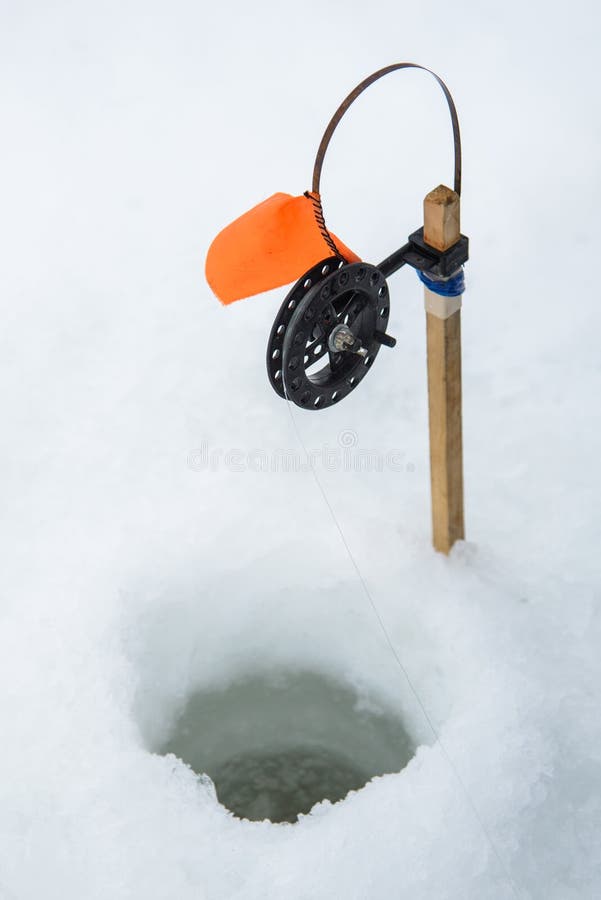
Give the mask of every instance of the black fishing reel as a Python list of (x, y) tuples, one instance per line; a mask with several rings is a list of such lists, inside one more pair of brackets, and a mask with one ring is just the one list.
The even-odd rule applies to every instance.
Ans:
[(397, 340), (386, 333), (390, 310), (389, 290), (386, 279), (406, 264), (435, 281), (448, 283), (468, 259), (468, 238), (463, 235), (447, 251), (438, 251), (424, 241), (422, 227), (409, 236), (408, 242), (376, 266), (363, 262), (348, 263), (337, 255), (324, 259), (301, 277), (286, 297), (272, 327), (267, 350), (267, 367), (270, 383), (278, 395), (306, 409), (323, 409), (336, 403), (353, 391), (371, 368), (381, 346), (394, 347)]
[(267, 368), (270, 382), (277, 394), (306, 409), (321, 409), (335, 404), (356, 388), (371, 367), (382, 345), (393, 347), (397, 341), (386, 333), (390, 309), (388, 285), (382, 272), (376, 267), (365, 262), (347, 263), (339, 256), (332, 256), (321, 261), (302, 276), (286, 297), (274, 322), (267, 347)]

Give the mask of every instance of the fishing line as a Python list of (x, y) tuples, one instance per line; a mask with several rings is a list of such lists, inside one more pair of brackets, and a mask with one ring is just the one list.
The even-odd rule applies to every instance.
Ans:
[(523, 892), (517, 887), (482, 818), (474, 801), (445, 746), (428, 712), (424, 703), (398, 653), (391, 638), (382, 616), (375, 602), (358, 564), (351, 550), (343, 529), (318, 475), (311, 455), (308, 450), (297, 423), (284, 385), (286, 403), (293, 427), (318, 490), (335, 526), (363, 592), (371, 608), (386, 642), (412, 694), (433, 737), (468, 803), (470, 809), (490, 846), (496, 859), (502, 870), (514, 896), (519, 900)]
[[(435, 418), (453, 423), (448, 443), (455, 439), (453, 458), (456, 485), (461, 485), (460, 390), (460, 333), (457, 300), (464, 291), (463, 266), (468, 258), (468, 238), (459, 232), (459, 205), (462, 176), (461, 140), (457, 111), (448, 87), (434, 71), (415, 63), (401, 62), (384, 67), (361, 81), (343, 100), (325, 129), (315, 159), (310, 191), (298, 196), (277, 192), (222, 229), (207, 252), (206, 277), (215, 294), (225, 304), (293, 283), (276, 316), (267, 345), (267, 374), (274, 392), (286, 402), (292, 423), (314, 479), (385, 640), (435, 741), (447, 762), (516, 899), (519, 891), (400, 657), (344, 533), (295, 420), (292, 404), (308, 410), (323, 410), (342, 401), (362, 383), (383, 346), (393, 348), (397, 340), (387, 332), (391, 302), (388, 278), (406, 264), (415, 269), (428, 289), (443, 301), (428, 311), (428, 322), (434, 318), (433, 332), (437, 363), (433, 377), (439, 409)], [(451, 120), (454, 156), (453, 190), (441, 184), (425, 197), (424, 225), (409, 234), (407, 242), (375, 266), (361, 259), (327, 228), (320, 192), (321, 176), (326, 152), (340, 120), (367, 88), (386, 75), (404, 69), (420, 70), (433, 76), (444, 94)], [(455, 541), (464, 538), (462, 487), (437, 498), (440, 515), (436, 521), (454, 521), (454, 529), (437, 548), (447, 552)], [(323, 358), (324, 367), (312, 375), (308, 372)], [(437, 473), (447, 466), (448, 455), (444, 455)]]

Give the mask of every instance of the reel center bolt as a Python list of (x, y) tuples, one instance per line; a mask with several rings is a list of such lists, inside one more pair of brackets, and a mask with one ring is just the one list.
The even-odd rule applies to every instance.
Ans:
[(349, 351), (357, 354), (363, 357), (367, 356), (368, 351), (362, 346), (360, 342), (355, 336), (347, 324), (338, 324), (331, 332), (328, 339), (328, 348), (333, 352), (338, 352)]

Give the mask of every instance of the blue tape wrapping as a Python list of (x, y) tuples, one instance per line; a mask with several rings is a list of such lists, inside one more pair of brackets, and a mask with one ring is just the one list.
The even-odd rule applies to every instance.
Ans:
[(427, 288), (438, 295), (446, 297), (456, 297), (462, 295), (465, 290), (465, 282), (463, 266), (450, 278), (442, 280), (435, 280), (430, 278), (423, 272), (417, 270), (418, 277)]

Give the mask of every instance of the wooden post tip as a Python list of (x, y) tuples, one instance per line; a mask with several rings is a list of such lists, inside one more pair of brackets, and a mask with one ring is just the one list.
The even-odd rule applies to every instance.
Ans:
[(440, 185), (426, 195), (424, 202), (424, 239), (427, 244), (441, 251), (445, 251), (460, 239), (460, 199), (457, 193), (444, 185)]
[(455, 191), (448, 187), (441, 184), (426, 195), (425, 202), (437, 205), (449, 205), (459, 200), (459, 196)]

